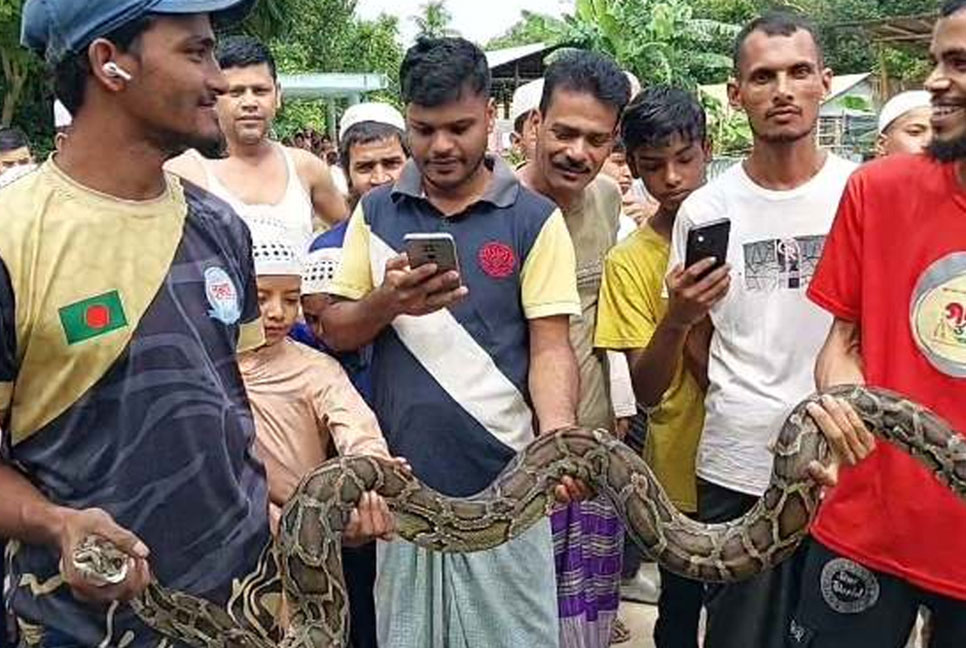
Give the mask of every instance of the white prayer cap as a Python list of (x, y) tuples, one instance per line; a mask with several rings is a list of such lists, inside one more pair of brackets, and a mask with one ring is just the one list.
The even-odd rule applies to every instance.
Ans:
[(879, 115), (878, 129), (879, 134), (883, 134), (895, 120), (901, 117), (911, 110), (929, 107), (931, 106), (931, 93), (919, 90), (917, 91), (909, 91), (898, 94), (888, 101), (883, 107)]
[(544, 88), (544, 79), (541, 78), (527, 83), (517, 88), (513, 95), (510, 113), (510, 120), (514, 125), (520, 117), (538, 109), (541, 101)]
[(252, 236), (252, 252), (256, 276), (301, 276), (302, 267), (301, 256), (285, 235), (284, 230), (280, 231), (278, 227), (269, 223), (254, 224), (249, 222), (250, 229)]
[(53, 105), (54, 121), (55, 128), (58, 129), (69, 127), (72, 123), (73, 119), (71, 114), (63, 103), (59, 100), (55, 100)]
[(406, 130), (405, 120), (400, 112), (394, 107), (386, 103), (374, 102), (355, 104), (346, 110), (341, 119), (339, 137), (343, 138), (348, 130), (354, 125), (365, 122), (377, 122), (395, 127), (402, 131)]
[(314, 295), (328, 292), (329, 286), (334, 279), (342, 259), (342, 247), (327, 247), (312, 251), (305, 258), (302, 271), (302, 295)]

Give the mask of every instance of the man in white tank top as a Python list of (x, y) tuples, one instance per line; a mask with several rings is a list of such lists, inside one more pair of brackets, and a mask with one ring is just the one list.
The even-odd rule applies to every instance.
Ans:
[(173, 160), (168, 165), (169, 170), (206, 189), (229, 203), (246, 222), (269, 220), (283, 223), (294, 246), (305, 250), (317, 225), (334, 225), (348, 216), (347, 208), (343, 197), (335, 187), (327, 163), (306, 151), (284, 146), (268, 138), (281, 99), (274, 58), (266, 46), (251, 37), (227, 38), (218, 45), (217, 57), (229, 83), (229, 92), (219, 98), (217, 108), (221, 127), (227, 142), (229, 157), (219, 160), (206, 160), (194, 150)]

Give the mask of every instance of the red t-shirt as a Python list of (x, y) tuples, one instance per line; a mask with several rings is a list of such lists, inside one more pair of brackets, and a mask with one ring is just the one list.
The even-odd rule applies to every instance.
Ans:
[[(895, 390), (932, 409), (962, 433), (966, 431), (966, 191), (957, 183), (955, 164), (940, 164), (924, 156), (896, 156), (864, 166), (850, 179), (822, 258), (807, 294), (812, 300), (841, 319), (860, 324), (861, 352), (867, 384)], [(879, 571), (893, 574), (932, 592), (966, 601), (966, 502), (959, 499), (910, 456), (882, 441), (870, 458), (853, 468), (843, 468), (839, 486), (830, 492), (812, 529), (813, 536), (832, 550)]]

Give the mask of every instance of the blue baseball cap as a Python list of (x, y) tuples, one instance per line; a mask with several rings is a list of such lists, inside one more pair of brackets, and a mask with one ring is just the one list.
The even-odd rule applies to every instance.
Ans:
[(243, 20), (257, 0), (27, 0), (22, 15), (21, 44), (41, 54), (49, 63), (57, 63), (70, 54), (78, 53), (97, 38), (105, 36), (131, 22), (149, 14), (211, 14), (213, 19), (220, 27)]

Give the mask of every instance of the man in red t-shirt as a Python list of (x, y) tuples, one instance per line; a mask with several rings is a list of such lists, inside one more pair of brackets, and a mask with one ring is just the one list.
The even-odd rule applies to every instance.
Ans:
[[(925, 87), (932, 93), (935, 140), (926, 156), (894, 156), (871, 164), (852, 175), (808, 296), (836, 317), (815, 371), (820, 388), (847, 383), (866, 383), (898, 391), (933, 409), (961, 432), (966, 432), (966, 0), (948, 0), (936, 27), (931, 48), (937, 64)], [(864, 461), (871, 440), (853, 411), (842, 403), (827, 403), (826, 411), (816, 408), (811, 412), (847, 463), (858, 463), (842, 470), (836, 487), (829, 491), (812, 531), (814, 539), (806, 561), (800, 604), (790, 627), (791, 644), (813, 648), (851, 647), (898, 648), (904, 645), (921, 604), (933, 612), (934, 629), (930, 648), (960, 648), (966, 644), (966, 505), (910, 456), (883, 442)], [(813, 472), (827, 483), (835, 482), (835, 470)]]

